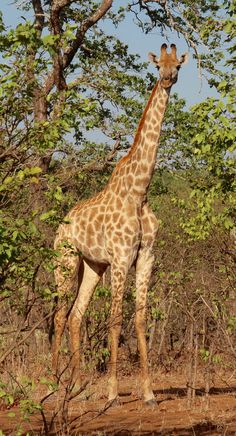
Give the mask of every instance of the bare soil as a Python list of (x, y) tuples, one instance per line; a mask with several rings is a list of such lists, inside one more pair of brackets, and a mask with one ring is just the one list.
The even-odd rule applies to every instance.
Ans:
[[(60, 392), (57, 397), (53, 396), (44, 403), (44, 423), (42, 414), (38, 412), (33, 414), (28, 421), (23, 419), (19, 406), (0, 412), (0, 428), (4, 435), (100, 435), (165, 435), (172, 436), (179, 435), (183, 436), (188, 435), (232, 435), (236, 436), (236, 380), (231, 378), (227, 380), (215, 380), (207, 399), (204, 393), (203, 385), (197, 388), (194, 405), (188, 407), (186, 383), (180, 376), (161, 375), (155, 378), (153, 384), (157, 405), (152, 407), (146, 406), (140, 398), (140, 392), (136, 377), (123, 377), (120, 383), (120, 404), (107, 407), (105, 392), (107, 384), (106, 378), (91, 384), (85, 393), (88, 398), (70, 400), (66, 416), (65, 410), (68, 403), (63, 403), (64, 393)], [(62, 404), (64, 404), (64, 425), (63, 421)], [(14, 412), (15, 416), (8, 416), (9, 412)]]

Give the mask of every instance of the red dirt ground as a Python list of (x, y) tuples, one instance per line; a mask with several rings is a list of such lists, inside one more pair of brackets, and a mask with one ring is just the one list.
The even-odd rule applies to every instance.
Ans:
[[(107, 383), (106, 379), (91, 385), (87, 400), (74, 399), (69, 403), (67, 423), (63, 430), (62, 418), (57, 416), (52, 426), (52, 418), (62, 403), (62, 392), (57, 399), (51, 397), (43, 406), (47, 424), (47, 432), (40, 412), (31, 416), (29, 423), (21, 420), (19, 407), (14, 407), (9, 411), (15, 413), (15, 417), (8, 417), (9, 410), (0, 413), (0, 428), (4, 435), (67, 435), (136, 435), (158, 435), (175, 436), (196, 435), (223, 436), (236, 435), (236, 379), (223, 384), (222, 380), (215, 381), (214, 386), (210, 391), (208, 408), (206, 399), (201, 388), (197, 389), (194, 407), (188, 409), (187, 405), (186, 384), (178, 376), (173, 377), (160, 375), (153, 384), (157, 405), (153, 407), (146, 406), (139, 398), (139, 389), (134, 378), (122, 378), (120, 385), (120, 404), (106, 408), (105, 390)], [(21, 428), (21, 433), (16, 432)]]

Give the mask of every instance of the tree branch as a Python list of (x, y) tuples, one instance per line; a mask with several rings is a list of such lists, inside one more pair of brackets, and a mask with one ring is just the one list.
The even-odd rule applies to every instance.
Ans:
[(41, 0), (32, 0), (33, 8), (34, 8), (35, 18), (35, 28), (41, 33), (43, 29), (44, 25), (44, 12), (42, 7)]
[(105, 169), (108, 165), (112, 165), (112, 161), (116, 154), (120, 146), (121, 139), (121, 135), (118, 135), (116, 139), (116, 141), (111, 151), (110, 151), (102, 164), (95, 163), (96, 161), (91, 162), (83, 167), (83, 170), (86, 171), (101, 171)]
[[(62, 48), (59, 40), (55, 55), (53, 59), (53, 65), (52, 69), (47, 76), (42, 87), (38, 87), (35, 91), (35, 97), (34, 102), (35, 106), (34, 110), (35, 116), (35, 120), (40, 122), (47, 119), (47, 102), (46, 98), (54, 86), (54, 84), (61, 93), (67, 88), (67, 85), (63, 74), (65, 70), (70, 64), (79, 48), (82, 45), (86, 32), (102, 18), (112, 6), (112, 0), (102, 0), (99, 7), (96, 10), (90, 17), (85, 19), (80, 25), (76, 32), (75, 39), (71, 41), (70, 45), (62, 53)], [(52, 5), (50, 15), (50, 20), (52, 31), (54, 35), (61, 35), (63, 31), (61, 27), (60, 16), (62, 9), (76, 1), (74, 0), (52, 0)], [(51, 155), (40, 159), (40, 165), (44, 172), (47, 172), (51, 159)], [(42, 11), (40, 8), (41, 4), (41, 0), (33, 0), (34, 2), (37, 13), (36, 17), (40, 18)], [(53, 115), (56, 116), (57, 110), (56, 110)]]
[[(53, 59), (53, 82), (56, 86), (59, 91), (65, 89), (66, 89), (66, 82), (63, 73), (64, 68), (63, 67), (63, 61), (61, 47), (61, 38), (59, 38), (58, 43), (56, 49), (55, 47), (56, 53)], [(62, 33), (62, 29), (60, 21), (60, 13), (62, 8), (70, 4), (72, 0), (54, 0), (52, 4), (51, 12), (50, 16), (50, 20), (52, 31), (55, 36), (58, 35), (60, 36)]]
[[(68, 67), (73, 59), (79, 48), (82, 45), (86, 32), (102, 18), (112, 6), (112, 0), (103, 0), (97, 10), (88, 18), (82, 22), (80, 27), (77, 30), (75, 39), (71, 43), (71, 45), (66, 48), (61, 58), (60, 68), (64, 70)], [(71, 0), (54, 0), (51, 13), (51, 21), (54, 32), (60, 33), (60, 25), (59, 18), (61, 10), (66, 6), (74, 2)], [(48, 95), (54, 85), (55, 81), (55, 68), (55, 64), (53, 70), (49, 73), (44, 86), (45, 95)]]
[(66, 49), (65, 52), (63, 59), (63, 65), (65, 69), (69, 64), (70, 64), (76, 53), (78, 49), (81, 45), (84, 39), (84, 37), (87, 31), (101, 19), (108, 11), (111, 8), (112, 4), (112, 0), (103, 0), (98, 8), (90, 17), (83, 21), (80, 27), (77, 31), (75, 40), (73, 40), (71, 46)]

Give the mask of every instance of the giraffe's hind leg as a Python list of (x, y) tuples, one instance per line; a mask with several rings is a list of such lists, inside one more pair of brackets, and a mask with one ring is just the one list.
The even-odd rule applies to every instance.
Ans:
[(79, 290), (68, 319), (69, 323), (70, 342), (71, 346), (72, 357), (71, 361), (72, 373), (72, 378), (74, 385), (76, 389), (80, 387), (80, 373), (79, 369), (80, 365), (80, 352), (81, 330), (81, 325), (84, 314), (88, 306), (93, 293), (96, 287), (106, 268), (106, 265), (100, 265), (86, 259), (82, 259), (79, 270), (78, 278), (79, 282)]
[(118, 350), (118, 346), (121, 329), (122, 321), (122, 306), (125, 283), (128, 271), (128, 268), (130, 260), (125, 258), (115, 258), (113, 263), (111, 267), (112, 291), (112, 300), (109, 327), (109, 336), (110, 350), (111, 354), (109, 364), (109, 371), (108, 394), (108, 403), (112, 404), (117, 401), (119, 401), (118, 396), (117, 364)]
[(136, 266), (136, 318), (135, 322), (137, 334), (138, 344), (140, 356), (141, 373), (143, 388), (143, 394), (144, 400), (147, 404), (151, 404), (155, 402), (154, 394), (151, 388), (151, 383), (149, 374), (148, 363), (147, 349), (146, 338), (146, 316), (147, 296), (148, 286), (151, 274), (154, 257), (149, 249), (140, 249), (140, 250)]
[(56, 249), (61, 253), (57, 267), (55, 270), (55, 278), (58, 294), (58, 302), (54, 318), (54, 335), (52, 343), (52, 372), (57, 382), (59, 375), (59, 358), (61, 341), (67, 319), (67, 315), (70, 305), (71, 305), (77, 291), (77, 285), (78, 271), (81, 260), (72, 246), (62, 247), (55, 245)]
[(142, 223), (142, 240), (140, 249), (138, 255), (136, 265), (136, 327), (138, 343), (140, 355), (141, 372), (143, 387), (143, 397), (146, 404), (155, 404), (155, 398), (151, 387), (151, 383), (149, 374), (146, 338), (146, 316), (147, 296), (148, 288), (154, 262), (153, 247), (159, 225), (155, 216), (148, 206), (148, 205), (143, 206)]

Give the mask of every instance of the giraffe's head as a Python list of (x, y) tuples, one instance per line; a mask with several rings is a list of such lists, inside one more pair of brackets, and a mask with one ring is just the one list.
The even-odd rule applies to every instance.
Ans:
[(162, 43), (161, 50), (161, 54), (159, 59), (154, 53), (149, 53), (149, 60), (159, 69), (160, 79), (161, 86), (165, 88), (170, 88), (177, 81), (178, 77), (178, 72), (180, 68), (183, 64), (187, 63), (188, 59), (188, 53), (186, 53), (177, 58), (176, 52), (176, 48), (175, 44), (171, 44), (171, 52), (167, 54), (167, 45)]

